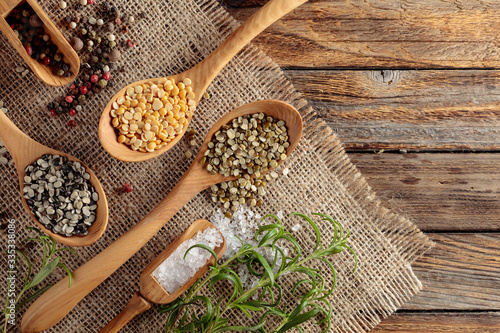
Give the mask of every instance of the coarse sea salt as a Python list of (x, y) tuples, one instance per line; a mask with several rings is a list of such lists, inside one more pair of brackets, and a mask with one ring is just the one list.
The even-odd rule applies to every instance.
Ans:
[(210, 220), (213, 225), (222, 233), (226, 241), (226, 249), (225, 253), (222, 257), (223, 260), (230, 258), (241, 248), (241, 240), (246, 243), (252, 244), (256, 244), (253, 237), (258, 228), (261, 224), (261, 216), (255, 213), (249, 208), (247, 206), (241, 205), (236, 212), (233, 213), (232, 218), (227, 218), (221, 209), (214, 211)]
[(190, 250), (184, 260), (184, 255), (189, 248), (197, 244), (202, 244), (214, 249), (218, 247), (223, 241), (221, 234), (214, 228), (208, 228), (203, 231), (199, 231), (196, 235), (180, 244), (174, 252), (153, 271), (153, 275), (159, 283), (168, 293), (172, 294), (196, 274), (201, 267), (205, 265), (212, 255), (207, 250), (200, 248), (194, 248)]
[[(226, 249), (225, 253), (222, 257), (223, 260), (229, 259), (240, 250), (241, 246), (240, 238), (243, 242), (254, 246), (258, 244), (253, 237), (259, 226), (268, 224), (265, 220), (261, 222), (261, 214), (255, 213), (245, 205), (240, 205), (237, 211), (233, 213), (232, 218), (227, 218), (221, 209), (214, 211), (210, 220), (222, 234), (226, 241)], [(249, 289), (255, 286), (259, 279), (251, 274), (248, 270), (245, 264), (238, 264), (238, 274), (245, 288)], [(271, 264), (274, 260), (274, 252), (269, 248), (259, 248), (257, 251)], [(277, 258), (276, 263), (273, 270), (276, 274), (282, 262), (282, 258)], [(279, 219), (283, 219), (283, 212), (281, 210), (276, 214)], [(283, 249), (286, 256), (288, 253), (288, 248)], [(270, 219), (270, 223), (274, 223), (274, 219)]]

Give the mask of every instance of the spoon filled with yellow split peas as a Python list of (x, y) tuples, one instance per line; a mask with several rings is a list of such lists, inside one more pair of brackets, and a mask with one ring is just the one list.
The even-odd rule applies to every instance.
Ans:
[(194, 67), (180, 74), (162, 78), (147, 79), (135, 82), (121, 89), (111, 100), (105, 108), (101, 116), (99, 124), (99, 138), (105, 150), (119, 160), (130, 162), (144, 161), (159, 156), (175, 145), (185, 133), (194, 114), (196, 106), (204, 92), (213, 80), (229, 61), (247, 44), (257, 35), (280, 18), (308, 0), (271, 0), (239, 27), (218, 47), (206, 58)]

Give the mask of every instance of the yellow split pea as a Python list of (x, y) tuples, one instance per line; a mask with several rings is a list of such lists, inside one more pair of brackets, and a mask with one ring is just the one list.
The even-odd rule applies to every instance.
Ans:
[(126, 144), (134, 150), (145, 152), (151, 152), (164, 146), (187, 128), (188, 120), (192, 116), (196, 106), (195, 95), (191, 86), (191, 81), (188, 77), (181, 82), (176, 83), (174, 79), (162, 78), (155, 81), (151, 81), (132, 87), (127, 88), (125, 95), (117, 98), (113, 105), (111, 112), (112, 124), (118, 133), (118, 142)]

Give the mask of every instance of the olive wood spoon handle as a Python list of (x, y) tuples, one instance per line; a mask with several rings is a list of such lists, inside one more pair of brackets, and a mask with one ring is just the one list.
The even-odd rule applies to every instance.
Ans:
[(117, 332), (136, 316), (146, 311), (151, 308), (152, 304), (147, 299), (143, 298), (140, 292), (136, 291), (130, 300), (127, 305), (117, 316), (104, 327), (99, 333), (115, 333)]

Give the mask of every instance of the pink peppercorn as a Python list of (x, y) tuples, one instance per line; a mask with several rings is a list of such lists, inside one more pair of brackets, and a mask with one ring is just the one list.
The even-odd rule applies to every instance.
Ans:
[(99, 79), (97, 75), (96, 74), (92, 74), (90, 79), (92, 83), (97, 83)]
[(31, 56), (32, 52), (32, 48), (30, 46), (26, 46), (25, 49), (27, 53), (27, 54)]
[(49, 57), (45, 57), (43, 60), (43, 62), (45, 65), (49, 65), (50, 63), (50, 58)]
[(75, 109), (70, 109), (69, 112), (70, 117), (71, 116), (75, 116), (77, 112), (76, 111)]
[(87, 4), (92, 5), (94, 2), (94, 0), (87, 0)]
[(127, 46), (131, 48), (135, 46), (135, 42), (133, 40), (129, 39), (127, 41)]
[(65, 99), (66, 102), (70, 104), (73, 102), (73, 96), (66, 96)]
[(80, 92), (83, 96), (84, 95), (88, 92), (88, 88), (85, 86), (80, 86)]
[(76, 88), (75, 84), (71, 84), (73, 85), (70, 85), (70, 89), (73, 90)]
[(115, 22), (117, 25), (121, 25), (122, 23), (122, 22), (121, 18), (117, 17), (115, 20)]
[(124, 184), (122, 188), (122, 190), (124, 193), (128, 193), (132, 192), (132, 187), (128, 184)]
[(68, 126), (71, 127), (76, 127), (77, 123), (77, 121), (72, 119), (73, 120), (69, 120), (68, 122)]
[(89, 90), (92, 86), (91, 82), (86, 82), (85, 85)]
[(105, 72), (104, 74), (103, 72), (103, 79), (107, 81), (109, 80), (111, 76), (109, 72)]
[(58, 115), (55, 109), (52, 109), (50, 110), (51, 116), (55, 116), (54, 117)]

